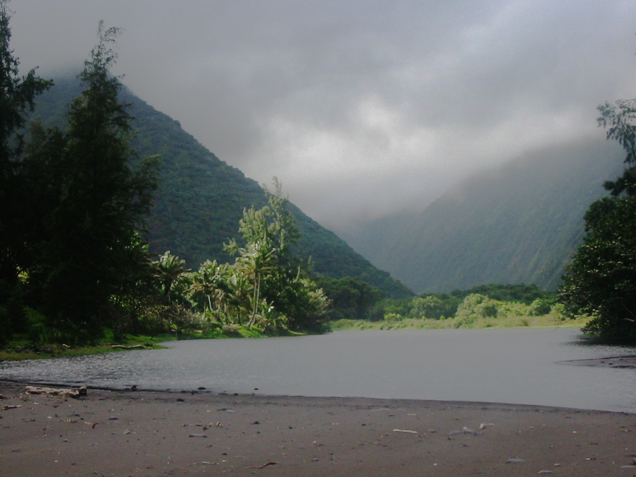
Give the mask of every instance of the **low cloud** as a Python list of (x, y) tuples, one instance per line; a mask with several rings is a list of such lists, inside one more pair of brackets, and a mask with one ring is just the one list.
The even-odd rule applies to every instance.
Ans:
[(184, 128), (218, 156), (260, 182), (269, 183), (272, 176), (280, 177), (292, 201), (324, 225), (335, 228), (404, 210), (419, 210), (469, 174), (537, 148), (604, 134), (595, 126), (596, 105), (610, 99), (636, 96), (632, 87), (636, 71), (635, 2), (619, 0), (563, 2), (529, 0), (417, 2), (403, 0), (336, 2), (255, 1), (229, 2), (148, 0), (96, 2), (81, 0), (12, 0), (12, 47), (26, 69), (40, 64), (43, 75), (70, 66), (79, 67), (93, 47), (98, 20), (125, 30), (119, 41), (119, 60), (115, 73), (125, 75), (123, 82), (149, 104), (180, 121)]

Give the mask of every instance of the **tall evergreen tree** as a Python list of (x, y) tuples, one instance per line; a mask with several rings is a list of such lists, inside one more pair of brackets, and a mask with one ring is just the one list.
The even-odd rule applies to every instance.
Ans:
[(123, 312), (123, 304), (137, 286), (150, 280), (152, 273), (143, 241), (139, 233), (151, 208), (153, 193), (157, 187), (156, 158), (147, 158), (139, 162), (130, 144), (131, 118), (124, 105), (117, 100), (122, 84), (108, 72), (117, 59), (113, 46), (120, 29), (106, 28), (99, 22), (99, 41), (79, 76), (86, 90), (70, 105), (66, 142), (62, 156), (67, 168), (59, 204), (51, 218), (49, 247), (46, 253), (47, 280), (44, 285), (45, 310), (57, 328), (81, 340), (98, 338), (101, 327), (115, 327)]

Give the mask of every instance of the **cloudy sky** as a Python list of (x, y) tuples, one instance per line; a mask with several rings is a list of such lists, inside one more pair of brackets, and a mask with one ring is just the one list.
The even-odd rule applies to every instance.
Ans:
[(366, 1), (244, 0), (11, 0), (12, 49), (21, 62), (22, 73), (37, 65), (44, 76), (80, 66), (95, 43), (98, 21), (125, 29), (118, 42), (119, 61), (113, 73), (125, 75), (123, 82), (144, 101), (172, 117), (216, 155), (261, 183), (270, 183), (273, 175), (281, 179), (291, 200), (324, 225), (337, 229), (348, 222), (370, 220), (394, 212), (419, 210), (469, 174), (538, 148), (605, 134), (596, 127), (596, 105), (609, 100), (636, 97), (636, 2), (632, 0), (406, 0)]

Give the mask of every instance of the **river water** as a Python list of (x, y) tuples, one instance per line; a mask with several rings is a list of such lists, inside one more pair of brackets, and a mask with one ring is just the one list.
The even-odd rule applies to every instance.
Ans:
[(197, 340), (167, 343), (170, 349), (139, 351), (62, 359), (0, 363), (0, 377), (34, 382), (92, 386), (122, 389), (135, 385), (140, 389), (170, 390), (195, 390), (201, 387), (214, 392), (317, 396), (346, 396), (488, 402), (543, 405), (616, 411), (636, 412), (636, 369), (618, 369), (571, 365), (566, 361), (636, 354), (636, 349), (628, 347), (591, 345), (582, 340), (580, 331), (572, 329), (516, 329), (512, 330), (443, 330), (343, 331), (317, 336), (258, 339)]

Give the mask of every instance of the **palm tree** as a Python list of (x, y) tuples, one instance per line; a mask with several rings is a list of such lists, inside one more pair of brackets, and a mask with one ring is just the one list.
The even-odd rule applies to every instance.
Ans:
[[(206, 298), (207, 304), (212, 314), (216, 310), (221, 314), (227, 311), (226, 302), (228, 296), (231, 292), (228, 282), (228, 268), (227, 264), (219, 264), (215, 261), (206, 260), (200, 267), (198, 271), (192, 274), (192, 282), (189, 290), (191, 299), (198, 294), (203, 294)], [(220, 318), (221, 322), (224, 319)]]
[(153, 262), (153, 267), (155, 271), (155, 274), (159, 279), (163, 287), (163, 293), (170, 301), (170, 292), (174, 283), (188, 270), (185, 267), (185, 260), (181, 259), (177, 256), (171, 254), (170, 251), (166, 251), (163, 255), (159, 257), (158, 261)]
[(275, 250), (271, 248), (261, 241), (250, 242), (246, 247), (239, 250), (240, 255), (237, 260), (236, 264), (239, 272), (251, 280), (253, 289), (252, 306), (252, 311), (248, 326), (252, 326), (255, 322), (258, 311), (260, 300), (261, 285), (264, 278), (275, 269), (271, 261), (275, 254)]

